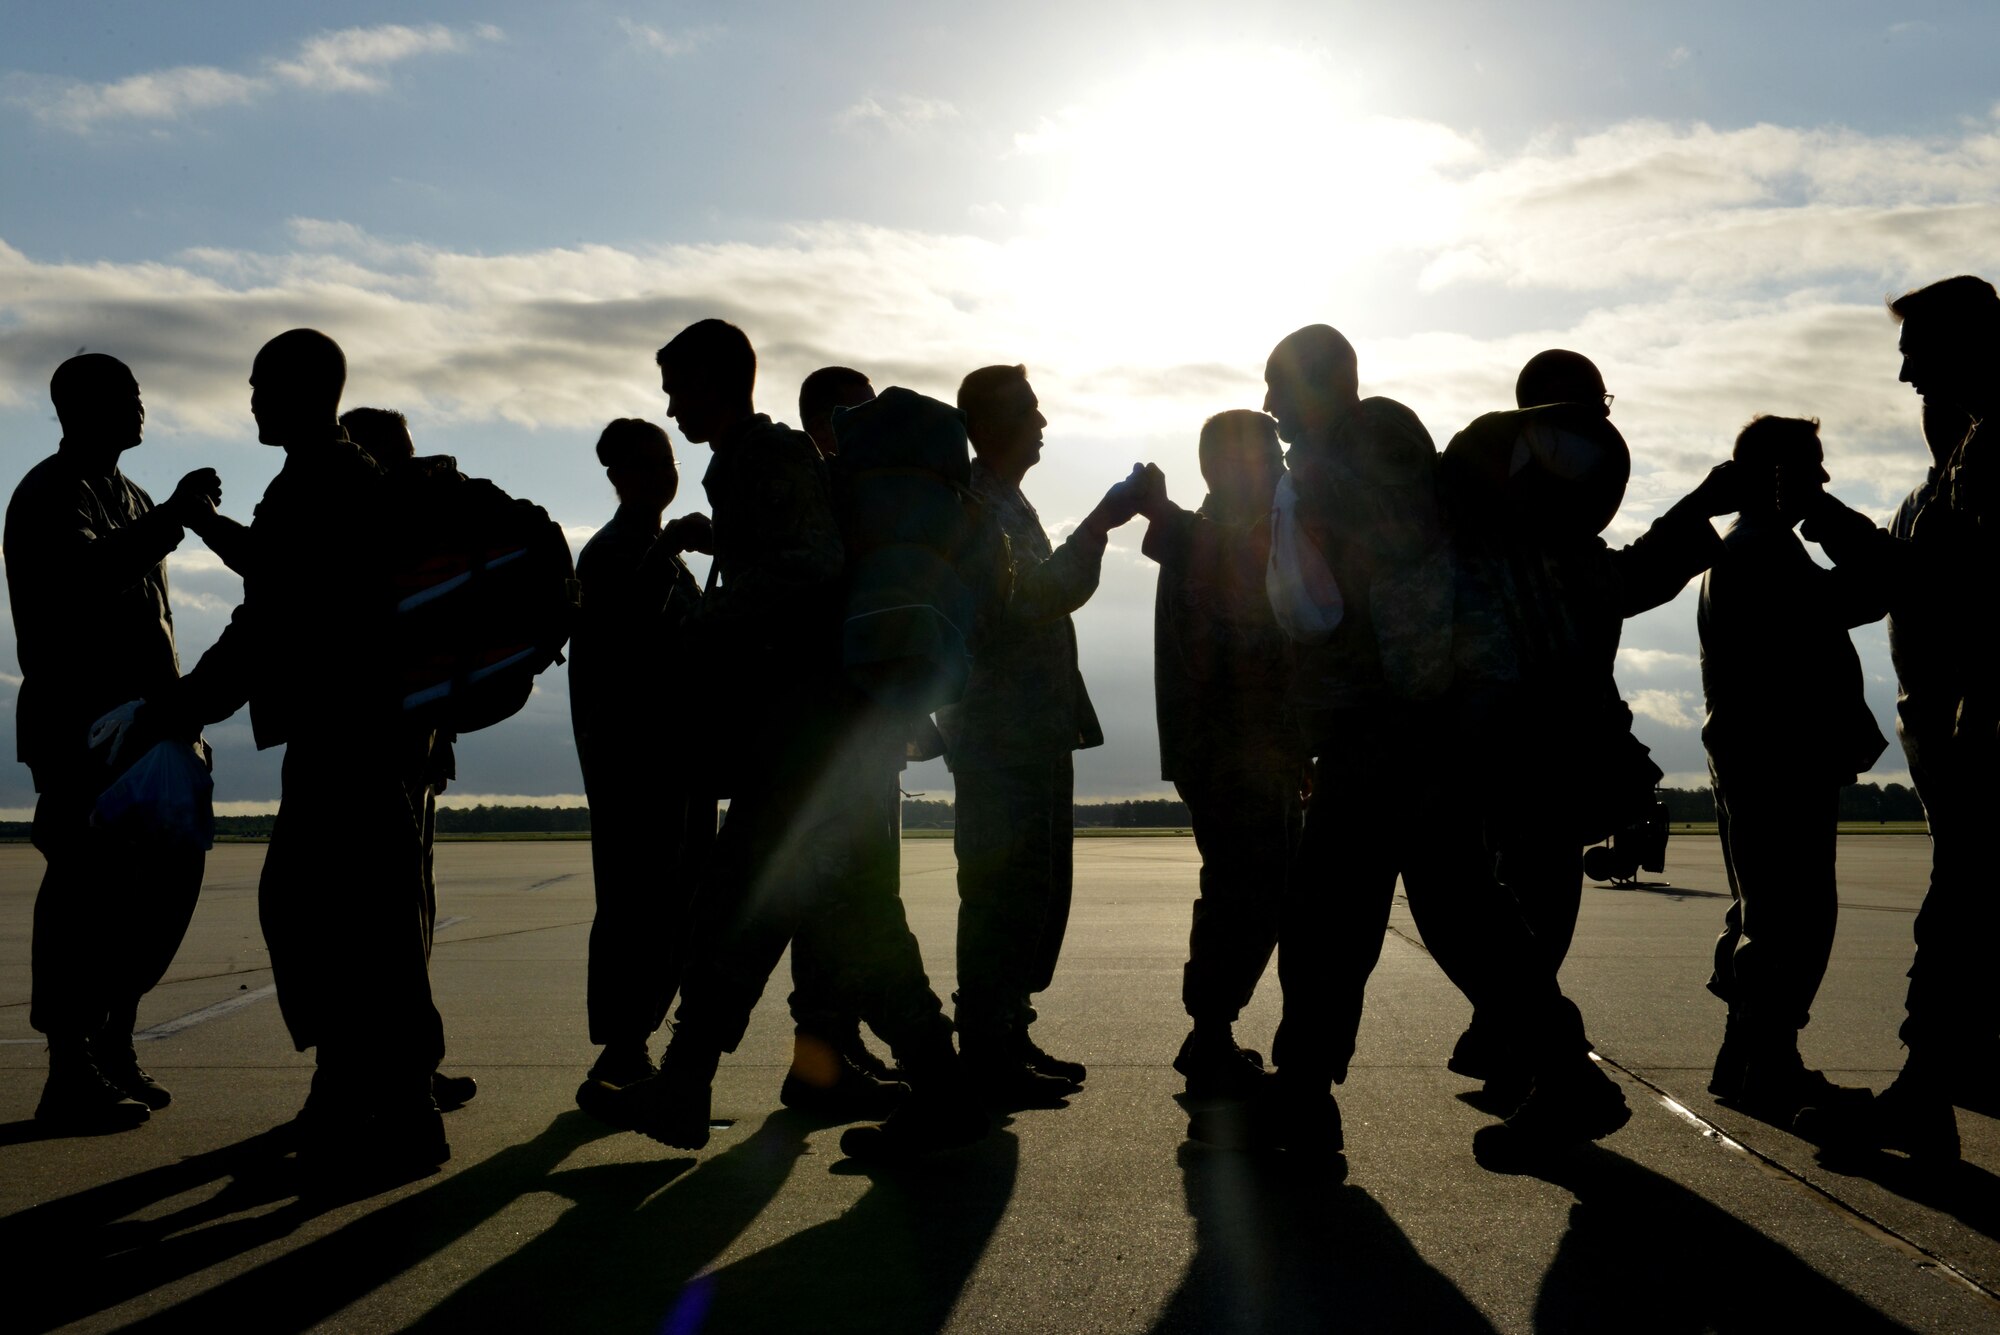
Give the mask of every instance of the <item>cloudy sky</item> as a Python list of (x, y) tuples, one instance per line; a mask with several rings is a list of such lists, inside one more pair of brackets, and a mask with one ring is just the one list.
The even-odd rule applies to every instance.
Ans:
[[(1536, 349), (1573, 346), (1604, 367), (1637, 472), (1613, 537), (1628, 538), (1718, 459), (1753, 412), (1820, 416), (1837, 494), (1880, 514), (1922, 476), (1924, 455), (1882, 297), (1948, 273), (2000, 271), (2000, 8), (1978, 3), (1682, 5), (1337, 3), (915, 5), (501, 3), (458, 5), (72, 4), (10, 7), (0, 83), (0, 471), (16, 478), (57, 443), (46, 378), (80, 346), (123, 357), (146, 392), (149, 437), (124, 466), (158, 496), (192, 466), (221, 469), (227, 510), (245, 517), (281, 460), (254, 440), (244, 377), (261, 341), (299, 323), (331, 332), (351, 358), (348, 402), (406, 410), (420, 446), (545, 504), (580, 542), (613, 504), (589, 448), (609, 417), (662, 414), (651, 351), (690, 319), (719, 314), (744, 326), (762, 354), (759, 407), (791, 419), (802, 374), (835, 361), (947, 398), (966, 369), (993, 361), (1027, 362), (1052, 426), (1026, 490), (1057, 537), (1136, 459), (1159, 461), (1180, 500), (1199, 499), (1194, 433), (1209, 412), (1261, 402), (1260, 365), (1277, 336), (1312, 320), (1338, 324), (1359, 348), (1364, 391), (1403, 399), (1444, 439), (1478, 412), (1509, 405), (1514, 371)], [(1085, 668), (1109, 741), (1078, 759), (1078, 792), (1099, 798), (1159, 794), (1150, 679), (1152, 575), (1134, 526), (1115, 534), (1099, 595), (1077, 618)], [(1663, 767), (1690, 780), (1702, 767), (1692, 591), (1628, 627), (1619, 678)], [(580, 791), (559, 669), (523, 715), (464, 743), (463, 793), (546, 798)], [(219, 632), (239, 586), (192, 537), (171, 562), (182, 657), (190, 662)], [(252, 804), (276, 797), (276, 758), (254, 752), (244, 719), (216, 727), (218, 798)], [(1885, 729), (1893, 690), (1880, 628), (1856, 632)], [(684, 509), (697, 508), (705, 448), (684, 446)], [(26, 770), (0, 777), (0, 810), (32, 804)], [(937, 795), (950, 781), (935, 763), (912, 771), (907, 787)], [(0, 637), (0, 673), (16, 674), (10, 626)]]

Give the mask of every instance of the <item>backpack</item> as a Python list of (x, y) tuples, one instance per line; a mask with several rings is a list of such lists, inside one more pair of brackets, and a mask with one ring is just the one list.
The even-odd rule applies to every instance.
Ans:
[(520, 711), (532, 692), (535, 677), (562, 657), (580, 599), (568, 543), (559, 524), (531, 501), (511, 497), (490, 481), (466, 477), (449, 455), (414, 459), (394, 469), (383, 483), (390, 602), (387, 633), (389, 686), (403, 721), (457, 735), (492, 725)]
[(949, 404), (894, 386), (866, 404), (834, 411), (833, 428), (840, 450), (831, 462), (834, 507), (847, 557), (840, 641), (842, 665), (849, 683), (883, 706), (902, 712), (929, 713), (962, 697), (983, 626), (1004, 599), (1008, 565), (1004, 536), (970, 492), (970, 459), (963, 414)]

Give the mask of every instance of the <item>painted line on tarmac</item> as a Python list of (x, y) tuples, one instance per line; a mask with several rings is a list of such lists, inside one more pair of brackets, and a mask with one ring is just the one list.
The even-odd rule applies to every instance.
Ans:
[(1675, 1100), (1661, 1086), (1616, 1061), (1593, 1053), (1593, 1059), (1616, 1070), (1654, 1095), (1667, 1111), (1723, 1146), (1739, 1154), (1773, 1178), (1799, 1188), (1858, 1231), (1904, 1254), (1917, 1268), (1965, 1288), (1990, 1302), (2000, 1306), (2000, 1295), (1941, 1256), (1897, 1232), (1894, 1228), (1767, 1154), (1732, 1138), (1719, 1126)]
[[(1694, 1128), (1723, 1147), (1738, 1154), (1776, 1180), (1795, 1186), (1853, 1228), (1903, 1254), (1918, 1269), (1960, 1286), (2000, 1307), (1999, 1294), (1949, 1261), (1899, 1233), (1894, 1228), (1765, 1153), (1730, 1137), (1722, 1128), (1672, 1097), (1664, 1088), (1630, 1068), (1593, 1050), (1590, 1055), (1592, 1061), (1612, 1068), (1653, 1095), (1669, 1114)], [(1430, 955), (1422, 941), (1391, 924), (1386, 931)]]
[(468, 920), (469, 915), (453, 915), (437, 920), (433, 925), (433, 931), (440, 931)]
[(580, 873), (572, 872), (562, 874), (536, 882), (524, 887), (524, 892), (534, 892), (574, 878)]
[(193, 1027), (227, 1015), (274, 996), (277, 990), (274, 983), (260, 988), (244, 992), (180, 1016), (135, 1032), (133, 1038), (135, 1042), (156, 1041), (167, 1038)]

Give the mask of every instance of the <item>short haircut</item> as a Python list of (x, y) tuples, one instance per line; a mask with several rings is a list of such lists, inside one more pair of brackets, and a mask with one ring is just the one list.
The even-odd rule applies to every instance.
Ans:
[(1206, 479), (1216, 467), (1226, 467), (1231, 459), (1262, 455), (1275, 463), (1283, 458), (1275, 420), (1256, 410), (1238, 409), (1215, 413), (1203, 423), (1198, 442), (1199, 466)]
[(718, 391), (747, 396), (753, 391), (756, 374), (756, 357), (750, 341), (740, 328), (720, 319), (711, 318), (698, 321), (684, 329), (657, 351), (655, 361), (662, 371), (675, 370), (685, 371), (709, 382)]
[(399, 411), (366, 406), (350, 409), (337, 419), (353, 442), (378, 463), (385, 465), (414, 457), (414, 447), (409, 435), (407, 417)]
[(868, 377), (860, 371), (844, 366), (831, 366), (818, 369), (809, 374), (801, 384), (798, 404), (801, 426), (807, 428), (830, 417), (832, 409), (839, 404), (844, 392), (857, 387), (872, 391), (872, 385)]
[(1888, 300), (1887, 308), (1898, 324), (1913, 318), (1951, 333), (1992, 337), (2000, 332), (2000, 294), (1990, 282), (1972, 275), (1960, 275), (1932, 283)]
[(1268, 359), (1267, 370), (1276, 369), (1288, 375), (1295, 382), (1322, 388), (1337, 386), (1353, 389), (1358, 387), (1358, 362), (1355, 350), (1347, 338), (1336, 329), (1326, 324), (1315, 324), (1300, 328), (1281, 340)]
[(337, 402), (344, 387), (347, 368), (344, 352), (332, 338), (315, 329), (295, 328), (272, 338), (258, 352), (256, 361), (279, 380), (289, 392)]
[(1001, 411), (1014, 385), (1028, 386), (1028, 378), (1025, 364), (1011, 365), (991, 365), (974, 370), (964, 377), (957, 392), (956, 405), (965, 416), (969, 435), (976, 437)]
[(1600, 402), (1606, 390), (1601, 372), (1591, 360), (1581, 354), (1563, 349), (1550, 349), (1532, 356), (1519, 372), (1515, 389), (1516, 407), (1525, 408), (1546, 404)]
[(122, 392), (128, 384), (136, 387), (136, 378), (124, 362), (108, 354), (84, 352), (68, 358), (57, 367), (49, 383), (50, 396), (59, 418), (80, 410), (88, 412), (107, 390), (115, 389)]
[(643, 461), (649, 455), (658, 458), (662, 456), (670, 465), (674, 460), (671, 441), (664, 429), (655, 423), (644, 419), (620, 418), (607, 423), (596, 444), (596, 455), (600, 464), (608, 469), (623, 468)]
[(1818, 419), (1804, 419), (1759, 415), (1751, 420), (1738, 434), (1731, 458), (1740, 463), (1756, 466), (1788, 466), (1820, 460), (1823, 456)]

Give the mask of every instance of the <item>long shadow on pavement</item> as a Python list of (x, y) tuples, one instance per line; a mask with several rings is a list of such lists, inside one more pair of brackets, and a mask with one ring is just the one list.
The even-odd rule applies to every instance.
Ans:
[(1591, 1146), (1537, 1170), (1533, 1175), (1565, 1188), (1577, 1197), (1567, 1230), (1538, 1294), (1534, 1317), (1537, 1332), (1767, 1332), (1775, 1330), (1890, 1332), (1906, 1330), (1748, 1223), (1675, 1182), (1601, 1146)]
[(1185, 1332), (1300, 1332), (1333, 1331), (1491, 1332), (1495, 1329), (1449, 1279), (1428, 1264), (1389, 1215), (1364, 1189), (1344, 1184), (1344, 1161), (1335, 1158), (1318, 1166), (1297, 1157), (1230, 1153), (1187, 1142), (1178, 1151), (1188, 1208), (1196, 1224), (1196, 1251), (1185, 1277), (1154, 1327), (1155, 1335)]
[[(929, 1331), (941, 1325), (1010, 1200), (1017, 1164), (1016, 1139), (1003, 1131), (977, 1146), (895, 1172), (871, 1171), (870, 1191), (842, 1215), (713, 1272), (705, 1268), (763, 1211), (808, 1151), (807, 1134), (825, 1124), (779, 1110), (743, 1142), (714, 1157), (649, 1201), (625, 1187), (627, 1165), (602, 1166), (556, 1174), (545, 1185), (577, 1202), (560, 1221), (441, 1303), (412, 1329), (446, 1331), (471, 1329)], [(861, 1171), (843, 1163), (835, 1172)]]
[[(18, 1220), (47, 1211), (36, 1249), (66, 1280), (42, 1285), (29, 1328), (40, 1330), (116, 1306), (292, 1233), (309, 1220), (354, 1201), (294, 1196), (297, 1183), (275, 1132), (25, 1212)], [(295, 1331), (314, 1325), (450, 1245), (527, 1193), (541, 1190), (553, 1169), (577, 1147), (611, 1132), (580, 1113), (565, 1113), (535, 1138), (360, 1216), (336, 1230), (124, 1328), (130, 1329)], [(216, 1195), (159, 1219), (135, 1221), (122, 1216), (226, 1176), (233, 1180)], [(659, 1182), (691, 1165), (683, 1161), (637, 1165)], [(247, 1213), (277, 1201), (277, 1208)]]
[(2000, 1177), (1968, 1161), (1932, 1163), (1880, 1152), (1846, 1154), (1827, 1151), (1818, 1156), (1820, 1165), (1832, 1171), (1865, 1179), (1918, 1204), (1949, 1215), (1988, 1238), (2000, 1241)]

